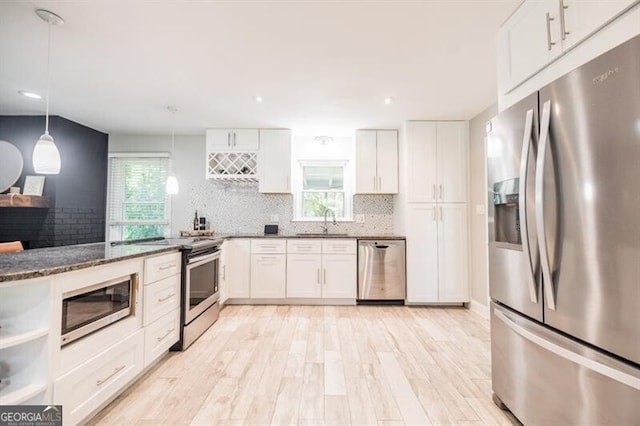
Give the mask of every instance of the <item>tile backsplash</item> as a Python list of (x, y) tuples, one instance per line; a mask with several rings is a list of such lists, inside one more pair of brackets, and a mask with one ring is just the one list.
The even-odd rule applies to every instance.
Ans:
[[(279, 233), (290, 234), (305, 232), (321, 232), (321, 222), (293, 222), (293, 196), (289, 194), (262, 194), (258, 192), (258, 182), (228, 182), (211, 180), (205, 181), (200, 180), (191, 182), (184, 182), (183, 186), (188, 193), (188, 206), (179, 206), (191, 210), (191, 219), (196, 208), (199, 216), (205, 216), (211, 227), (218, 233), (233, 234), (262, 233), (265, 224), (272, 223), (270, 219), (272, 215), (279, 215)], [(339, 222), (335, 225), (329, 225), (329, 233), (348, 233), (354, 235), (384, 235), (393, 233), (393, 195), (355, 195), (353, 207), (354, 214), (365, 214), (365, 220), (363, 224), (352, 222)], [(180, 229), (189, 229), (192, 222), (175, 224)]]

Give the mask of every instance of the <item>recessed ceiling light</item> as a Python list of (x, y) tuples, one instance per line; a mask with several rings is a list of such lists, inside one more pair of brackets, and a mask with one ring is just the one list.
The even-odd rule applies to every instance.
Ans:
[(254, 98), (255, 102), (260, 103), (264, 100), (263, 99), (261, 96), (255, 96)]
[(389, 105), (393, 102), (393, 98), (389, 97), (387, 97), (384, 99), (384, 103), (387, 105)]
[(26, 97), (34, 99), (42, 99), (42, 98), (39, 94), (32, 92), (21, 90), (19, 90), (18, 93)]

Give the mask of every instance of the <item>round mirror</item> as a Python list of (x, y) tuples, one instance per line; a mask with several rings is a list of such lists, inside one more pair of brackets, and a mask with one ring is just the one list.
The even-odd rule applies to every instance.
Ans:
[(0, 140), (0, 193), (4, 192), (16, 183), (22, 174), (23, 166), (23, 158), (19, 149), (14, 145), (8, 142)]

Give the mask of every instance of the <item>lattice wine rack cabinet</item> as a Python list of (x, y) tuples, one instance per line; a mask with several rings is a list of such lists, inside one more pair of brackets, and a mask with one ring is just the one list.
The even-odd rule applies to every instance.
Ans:
[(248, 181), (258, 181), (257, 168), (257, 152), (208, 152), (207, 171), (207, 178), (225, 180)]

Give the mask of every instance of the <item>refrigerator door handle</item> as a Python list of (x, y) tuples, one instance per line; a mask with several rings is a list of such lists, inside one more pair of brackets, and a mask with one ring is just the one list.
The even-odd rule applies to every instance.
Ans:
[(506, 314), (496, 308), (494, 315), (514, 332), (536, 345), (558, 356), (611, 379), (624, 384), (640, 391), (640, 378), (631, 375), (595, 360), (586, 357), (560, 345), (544, 338), (534, 331), (530, 330), (514, 321)]
[(519, 214), (522, 245), (523, 250), (528, 266), (531, 280), (527, 280), (528, 284), (531, 302), (537, 304), (538, 302), (538, 293), (537, 282), (535, 278), (535, 270), (531, 256), (530, 243), (528, 233), (528, 229), (527, 212), (526, 208), (527, 204), (527, 193), (528, 167), (531, 148), (533, 124), (533, 109), (529, 109), (526, 113), (520, 169), (519, 184)]
[(553, 280), (551, 272), (548, 249), (545, 234), (544, 195), (545, 158), (549, 145), (549, 136), (551, 105), (550, 99), (543, 104), (541, 120), (541, 131), (539, 139), (539, 149), (536, 164), (535, 199), (536, 225), (537, 236), (540, 253), (540, 260), (543, 276), (545, 298), (546, 306), (552, 310), (556, 310), (556, 304)]

